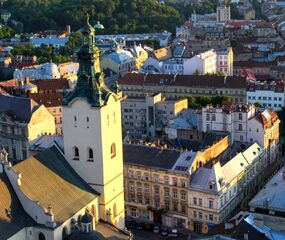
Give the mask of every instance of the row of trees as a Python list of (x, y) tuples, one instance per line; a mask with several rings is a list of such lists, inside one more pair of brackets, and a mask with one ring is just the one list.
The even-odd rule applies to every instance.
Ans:
[(79, 29), (82, 25), (83, 20), (86, 12), (91, 13), (92, 19), (98, 20), (105, 25), (104, 33), (136, 33), (166, 30), (174, 31), (176, 26), (181, 23), (181, 18), (179, 12), (173, 8), (165, 4), (160, 4), (155, 0), (9, 0), (6, 5), (9, 11), (11, 11), (13, 18), (23, 23), (24, 32), (35, 32), (40, 30), (53, 29), (63, 29), (66, 25), (70, 25), (75, 30)]
[(228, 101), (231, 99), (227, 96), (216, 96), (212, 97), (204, 96), (198, 96), (194, 97), (190, 96), (189, 98), (188, 96), (188, 106), (189, 108), (200, 109), (205, 106), (211, 104), (214, 106), (219, 105), (226, 101)]

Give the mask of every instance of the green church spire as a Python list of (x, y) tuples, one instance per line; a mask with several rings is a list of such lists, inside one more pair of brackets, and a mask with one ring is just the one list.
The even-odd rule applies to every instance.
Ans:
[(84, 27), (79, 30), (82, 34), (82, 42), (80, 47), (76, 51), (77, 57), (79, 64), (79, 69), (77, 74), (78, 78), (77, 83), (73, 91), (66, 95), (63, 101), (63, 105), (68, 105), (73, 99), (78, 98), (84, 98), (94, 107), (99, 107), (105, 104), (110, 94), (112, 93), (105, 84), (104, 79), (104, 74), (101, 70), (100, 63), (100, 51), (98, 47), (96, 47), (95, 40), (95, 30), (89, 22), (89, 15), (87, 14), (85, 23)]

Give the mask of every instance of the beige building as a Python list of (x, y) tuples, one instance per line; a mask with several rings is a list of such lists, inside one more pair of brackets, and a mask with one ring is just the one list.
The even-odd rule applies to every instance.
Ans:
[(238, 153), (229, 160), (223, 159), (220, 161), (209, 162), (195, 171), (191, 178), (188, 195), (189, 205), (189, 229), (198, 233), (207, 233), (211, 227), (226, 221), (231, 216), (235, 215), (237, 212), (237, 207), (246, 207), (248, 201), (257, 191), (257, 189), (260, 189), (265, 179), (265, 172), (266, 168), (264, 156), (266, 152), (256, 143), (254, 143), (241, 152)]
[(215, 53), (217, 53), (217, 71), (221, 73), (225, 76), (233, 76), (233, 66), (234, 56), (233, 52), (232, 47), (230, 47), (223, 50), (219, 50)]
[(230, 6), (229, 6), (223, 5), (225, 6), (218, 6), (217, 9), (217, 22), (225, 22), (229, 20), (231, 20), (231, 10)]
[(143, 135), (154, 136), (158, 133), (162, 133), (169, 119), (176, 117), (182, 110), (188, 108), (188, 103), (187, 99), (175, 100), (168, 100), (163, 97), (161, 93), (157, 94), (149, 95), (142, 98), (138, 98), (132, 97), (124, 99), (121, 106), (122, 115), (123, 133), (134, 136), (139, 136)]
[(228, 148), (229, 140), (227, 136), (217, 136), (210, 134), (209, 137), (220, 141), (210, 141), (203, 151), (194, 152), (190, 151), (180, 151), (180, 149), (166, 149), (165, 146), (153, 146), (129, 144), (124, 146), (124, 176), (125, 202), (126, 214), (134, 218), (153, 221), (159, 223), (172, 227), (179, 227), (183, 226), (189, 229), (189, 181), (191, 174), (211, 159), (215, 158)]
[(153, 94), (159, 92), (163, 94), (168, 99), (178, 99), (191, 96), (209, 96), (209, 97), (221, 95), (227, 96), (234, 101), (240, 103), (246, 103), (246, 78), (238, 76), (208, 76), (182, 75), (160, 74), (143, 74), (129, 73), (122, 77), (119, 82), (123, 95), (127, 95), (129, 97), (143, 97), (147, 94)]
[(55, 134), (55, 124), (53, 116), (50, 113), (45, 107), (45, 106), (37, 104), (36, 102), (29, 98), (19, 97), (4, 95), (0, 95), (0, 143), (5, 146), (5, 148), (9, 154), (10, 160), (13, 161), (18, 161), (26, 159), (29, 154), (29, 143), (35, 140), (43, 135), (50, 135)]

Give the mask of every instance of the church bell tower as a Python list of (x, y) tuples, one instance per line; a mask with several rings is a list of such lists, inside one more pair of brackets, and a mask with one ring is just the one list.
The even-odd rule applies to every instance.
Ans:
[(122, 126), (121, 125), (121, 101), (120, 97), (106, 86), (104, 80), (104, 74), (101, 70), (100, 65), (100, 51), (95, 44), (95, 29), (89, 24), (89, 16), (87, 16), (85, 26), (80, 30), (82, 34), (82, 43), (80, 48), (76, 51), (79, 63), (78, 78), (77, 83), (73, 91), (65, 95), (62, 106), (63, 116), (64, 149), (66, 159), (77, 173), (92, 187), (101, 194), (99, 200), (99, 218), (109, 222), (120, 228), (124, 228), (124, 199), (123, 176)]

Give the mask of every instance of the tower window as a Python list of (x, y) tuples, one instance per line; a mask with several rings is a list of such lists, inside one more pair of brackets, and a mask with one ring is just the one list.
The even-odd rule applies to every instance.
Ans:
[(88, 129), (89, 127), (89, 117), (86, 117), (86, 123)]
[(78, 117), (74, 116), (74, 127), (77, 127), (77, 118)]
[(93, 151), (90, 147), (88, 150), (88, 161), (94, 161), (94, 156)]
[(116, 147), (114, 142), (111, 146), (111, 158), (114, 158), (116, 155)]
[(74, 160), (79, 160), (79, 151), (78, 147), (75, 146), (74, 149)]

